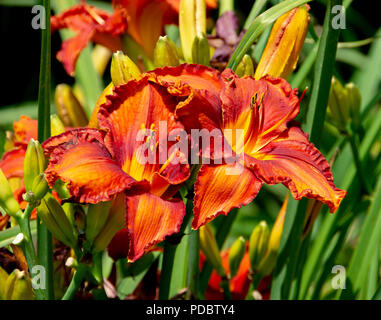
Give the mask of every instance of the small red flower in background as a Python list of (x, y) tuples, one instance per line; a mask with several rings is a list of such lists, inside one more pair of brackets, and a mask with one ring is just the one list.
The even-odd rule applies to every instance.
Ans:
[[(11, 181), (14, 188), (14, 196), (20, 204), (21, 209), (25, 209), (27, 203), (22, 199), (22, 195), (25, 193), (24, 178), (24, 159), (28, 143), (29, 143), (30, 139), (37, 139), (37, 128), (38, 122), (26, 116), (21, 116), (19, 120), (13, 123), (14, 135), (13, 148), (3, 154), (3, 156), (0, 161), (0, 168), (3, 172), (6, 178)], [(36, 215), (36, 212), (34, 209), (32, 216), (33, 219)]]

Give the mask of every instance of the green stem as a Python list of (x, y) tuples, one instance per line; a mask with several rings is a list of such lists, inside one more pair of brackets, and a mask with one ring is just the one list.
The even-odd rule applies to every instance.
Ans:
[[(51, 54), (50, 31), (50, 0), (43, 0), (42, 4), (45, 9), (46, 14), (45, 29), (41, 29), (41, 52), (40, 67), (38, 107), (38, 140), (42, 142), (46, 140), (50, 135), (50, 117), (51, 95)], [(37, 221), (37, 251), (40, 264), (45, 268), (46, 280), (46, 299), (54, 299), (53, 282), (53, 259), (52, 236), (44, 224), (40, 223), (39, 218)]]
[(268, 0), (255, 0), (254, 4), (246, 20), (244, 25), (244, 29), (247, 29), (254, 20), (261, 12), (265, 6)]
[[(17, 215), (16, 214), (16, 219), (19, 225), (20, 230), (24, 237), (23, 242), (21, 247), (22, 247), (25, 257), (27, 261), (29, 270), (32, 275), (32, 271), (35, 266), (38, 265), (38, 261), (33, 243), (31, 231), (30, 226), (30, 216), (35, 206), (28, 204), (24, 212), (19, 211)], [(36, 297), (39, 301), (45, 299), (45, 293), (40, 289), (35, 290)]]
[(221, 279), (220, 286), (223, 290), (225, 299), (228, 300), (232, 300), (232, 296), (230, 290), (230, 283), (228, 278)]
[(198, 291), (199, 269), (199, 258), (200, 254), (199, 237), (199, 230), (191, 230), (191, 224), (189, 224), (189, 233), (190, 231), (188, 246), (188, 265), (187, 284), (188, 290), (189, 288), (188, 294), (188, 298), (192, 298), (197, 299), (198, 297)]
[(70, 283), (70, 284), (61, 300), (72, 300), (79, 289), (84, 278), (86, 273), (86, 266), (82, 264), (80, 264), (78, 268), (75, 272)]
[(220, 16), (227, 11), (233, 11), (234, 9), (234, 0), (220, 0), (219, 5), (219, 16)]
[(177, 246), (178, 245), (170, 244), (167, 240), (165, 243), (163, 256), (163, 260), (161, 274), (160, 283), (159, 296), (159, 300), (168, 300), (169, 298), (170, 286), (173, 266), (174, 258)]

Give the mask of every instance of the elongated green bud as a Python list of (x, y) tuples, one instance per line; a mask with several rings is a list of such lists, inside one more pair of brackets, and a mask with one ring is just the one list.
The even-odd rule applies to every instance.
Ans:
[(137, 78), (140, 74), (139, 68), (136, 65), (130, 58), (121, 51), (118, 51), (113, 54), (111, 65), (111, 75), (112, 81), (115, 86), (123, 84), (128, 82), (129, 80)]
[(230, 276), (231, 278), (235, 276), (239, 268), (241, 262), (246, 251), (246, 243), (245, 239), (241, 236), (236, 240), (232, 246), (229, 251), (229, 262)]
[(193, 60), (192, 47), (196, 36), (201, 36), (206, 33), (206, 7), (205, 0), (180, 0), (179, 25), (179, 29), (182, 49), (184, 57), (186, 62), (190, 63), (194, 62)]
[(19, 205), (15, 198), (13, 197), (13, 193), (9, 183), (4, 174), (2, 170), (0, 168), (0, 206), (9, 215), (14, 217), (16, 214), (20, 209)]
[(65, 132), (65, 127), (63, 123), (59, 117), (55, 114), (53, 114), (50, 116), (51, 122), (51, 135), (54, 136), (58, 135), (64, 132)]
[(28, 145), (25, 156), (24, 161), (24, 180), (25, 188), (27, 192), (32, 190), (34, 179), (41, 173), (45, 171), (46, 165), (46, 161), (45, 157), (44, 152), (39, 142), (33, 139), (31, 139)]
[[(57, 109), (58, 114), (64, 125), (64, 126), (75, 127), (82, 127), (87, 125), (88, 121), (86, 114), (81, 104), (76, 97), (73, 92), (70, 86), (66, 84), (60, 84), (56, 86), (55, 95), (55, 102)], [(52, 136), (54, 131), (54, 127), (52, 127)]]
[(220, 254), (214, 234), (209, 225), (205, 225), (200, 228), (199, 235), (200, 233), (200, 247), (202, 251), (205, 255), (209, 263), (213, 266), (217, 273), (221, 277), (226, 277), (226, 272), (223, 266)]
[(108, 245), (116, 233), (124, 227), (125, 223), (125, 214), (126, 210), (125, 207), (125, 203), (123, 195), (118, 195), (113, 199), (109, 213), (106, 221), (93, 242), (93, 247), (92, 245), (93, 254), (104, 250)]
[(349, 113), (347, 105), (346, 91), (342, 85), (339, 80), (334, 77), (333, 76), (331, 84), (331, 88), (329, 97), (328, 106), (331, 113), (332, 117), (340, 131), (345, 132), (349, 117)]
[(345, 87), (346, 92), (347, 96), (347, 103), (349, 110), (349, 114), (351, 119), (356, 126), (359, 126), (360, 122), (360, 116), (361, 100), (361, 95), (360, 90), (356, 87), (354, 83), (347, 83)]
[(49, 190), (49, 187), (47, 182), (45, 178), (45, 174), (43, 173), (41, 173), (35, 178), (33, 183), (32, 190), (31, 190), (34, 195), (34, 199), (36, 200), (40, 200), (46, 195)]
[(237, 67), (237, 68), (235, 72), (239, 77), (248, 76), (254, 76), (254, 66), (252, 58), (248, 55), (246, 53)]
[(37, 208), (37, 212), (39, 217), (53, 235), (60, 241), (72, 248), (76, 246), (76, 240), (74, 236), (73, 229), (63, 209), (56, 199), (50, 194), (47, 194), (41, 201), (41, 205)]
[(86, 219), (86, 232), (85, 230), (87, 240), (92, 243), (99, 233), (102, 228), (105, 224), (109, 215), (109, 211), (111, 207), (111, 201), (106, 202), (102, 202), (97, 204), (90, 204), (88, 208)]
[(32, 286), (30, 278), (28, 278), (25, 272), (16, 269), (9, 275), (5, 284), (5, 288), (4, 299), (7, 300), (34, 300), (34, 295)]
[(210, 49), (208, 41), (204, 34), (200, 34), (202, 35), (197, 35), (194, 39), (192, 47), (192, 59), (193, 63), (201, 64), (204, 65), (208, 66), (210, 62)]
[(161, 37), (163, 36), (160, 36), (155, 47), (154, 52), (154, 63), (156, 67), (173, 66), (177, 66), (181, 63), (180, 62), (177, 50), (175, 45), (171, 39), (167, 36)]
[(265, 221), (261, 221), (254, 229), (250, 237), (249, 244), (249, 254), (251, 265), (252, 270), (256, 270), (265, 253), (267, 249), (270, 234), (268, 225)]

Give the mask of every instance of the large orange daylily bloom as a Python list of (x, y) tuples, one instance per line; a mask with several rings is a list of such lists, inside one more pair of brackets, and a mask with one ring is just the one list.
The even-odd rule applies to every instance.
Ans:
[[(179, 231), (185, 212), (184, 203), (179, 199), (173, 198), (180, 184), (189, 177), (189, 165), (182, 160), (183, 155), (177, 150), (171, 151), (169, 142), (167, 151), (159, 150), (157, 144), (150, 144), (155, 136), (156, 141), (166, 140), (167, 136), (159, 130), (161, 121), (166, 121), (167, 133), (183, 128), (182, 124), (175, 119), (174, 115), (177, 99), (160, 86), (150, 81), (144, 76), (138, 80), (134, 80), (115, 88), (112, 95), (106, 97), (106, 103), (100, 106), (98, 114), (99, 129), (89, 128), (74, 129), (49, 139), (42, 144), (50, 160), (46, 172), (47, 180), (51, 186), (59, 179), (66, 183), (73, 200), (82, 203), (95, 203), (112, 200), (116, 197), (125, 197), (126, 223), (124, 233), (128, 232), (128, 242), (124, 242), (128, 250), (128, 257), (132, 262), (142, 256), (147, 250), (167, 236)], [(162, 165), (159, 160), (144, 164), (142, 158), (146, 153), (141, 148), (148, 145), (158, 159), (163, 152), (170, 160), (175, 156), (181, 160), (177, 165), (168, 160)], [(149, 127), (151, 136), (142, 141), (137, 141), (138, 134)]]
[[(75, 32), (76, 36), (65, 41), (62, 45), (62, 49), (58, 52), (57, 57), (63, 64), (66, 70), (70, 75), (74, 75), (75, 65), (80, 53), (87, 45), (91, 40), (107, 47), (112, 51), (116, 51), (122, 49), (121, 39), (121, 35), (127, 33), (131, 35), (137, 43), (141, 45), (148, 57), (153, 58), (153, 50), (160, 35), (163, 34), (163, 29), (165, 25), (178, 23), (178, 16), (180, 0), (113, 0), (112, 4), (115, 11), (111, 14), (106, 11), (100, 9), (89, 5), (84, 2), (71, 8), (66, 11), (51, 18), (51, 26), (52, 32), (59, 29), (68, 28)], [(217, 8), (217, 0), (206, 0), (208, 8)]]
[[(242, 156), (234, 163), (225, 161), (221, 164), (203, 164), (199, 171), (195, 185), (194, 212), (193, 228), (197, 229), (220, 214), (227, 215), (232, 208), (248, 204), (255, 198), (263, 183), (272, 184), (281, 183), (289, 188), (294, 198), (298, 200), (303, 197), (314, 198), (328, 205), (331, 212), (336, 211), (346, 192), (335, 187), (329, 165), (321, 153), (308, 140), (308, 136), (302, 131), (294, 120), (299, 112), (299, 100), (296, 89), (292, 89), (286, 81), (280, 78), (265, 77), (257, 81), (250, 77), (239, 78), (230, 69), (220, 73), (212, 69), (195, 65), (184, 65), (176, 68), (165, 68), (155, 72), (156, 81), (167, 87), (172, 94), (183, 97), (184, 101), (179, 104), (176, 114), (187, 128), (205, 128), (209, 130), (218, 129), (223, 136), (226, 129), (243, 130), (242, 145), (236, 143), (234, 139), (225, 135), (223, 143), (233, 150), (233, 154)], [(210, 159), (221, 159), (223, 154), (211, 146)]]

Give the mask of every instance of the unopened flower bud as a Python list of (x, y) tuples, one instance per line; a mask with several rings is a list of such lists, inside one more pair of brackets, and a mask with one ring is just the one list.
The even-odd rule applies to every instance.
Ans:
[(252, 58), (248, 55), (246, 53), (237, 67), (235, 72), (239, 77), (248, 76), (254, 76), (254, 66)]
[(230, 276), (231, 278), (235, 276), (238, 270), (244, 255), (246, 251), (246, 243), (245, 239), (241, 236), (236, 240), (232, 246), (229, 251), (229, 264)]
[(42, 199), (47, 193), (49, 191), (49, 187), (47, 182), (45, 178), (45, 174), (43, 173), (41, 173), (35, 178), (33, 184), (32, 188), (31, 192), (32, 191), (34, 195), (34, 199), (37, 201)]
[(86, 114), (82, 106), (78, 100), (75, 96), (70, 86), (66, 84), (60, 84), (56, 86), (55, 95), (55, 102), (57, 109), (58, 114), (64, 125), (64, 126), (75, 127), (82, 127), (87, 125), (88, 121)]
[(51, 135), (54, 136), (58, 135), (64, 132), (65, 132), (65, 127), (63, 123), (59, 117), (55, 114), (53, 114), (50, 116), (51, 122)]
[(125, 208), (124, 197), (121, 195), (117, 195), (111, 203), (111, 207), (106, 221), (93, 242), (93, 247), (92, 245), (93, 254), (104, 250), (109, 244), (116, 233), (124, 227), (125, 223)]
[(37, 207), (37, 213), (42, 222), (43, 222), (51, 233), (60, 241), (72, 248), (76, 246), (76, 240), (74, 236), (73, 229), (63, 209), (56, 199), (52, 195), (48, 193), (41, 201), (40, 207)]
[(255, 73), (255, 79), (259, 79), (265, 75), (269, 75), (275, 77), (281, 77), (287, 79), (296, 67), (300, 52), (303, 46), (308, 29), (309, 19), (308, 11), (310, 6), (306, 5), (303, 5), (286, 13), (277, 19), (272, 29), (264, 51), (262, 55)]
[(181, 42), (182, 49), (185, 60), (189, 63), (193, 63), (192, 47), (196, 36), (201, 36), (206, 34), (206, 7), (205, 0), (181, 0), (180, 2), (179, 23), (179, 27)]
[(250, 237), (249, 246), (249, 254), (251, 265), (252, 270), (256, 270), (265, 253), (267, 249), (270, 234), (268, 225), (265, 221), (261, 221), (254, 229)]
[(270, 237), (268, 243), (267, 250), (264, 256), (259, 263), (259, 265), (256, 269), (257, 272), (263, 276), (269, 275), (273, 270), (275, 266), (278, 254), (282, 232), (283, 230), (284, 221), (288, 203), (288, 195), (281, 208), (277, 218), (271, 231)]
[(7, 214), (11, 216), (15, 216), (16, 214), (20, 209), (19, 205), (15, 198), (13, 197), (13, 193), (11, 187), (2, 170), (0, 168), (0, 206)]
[(210, 62), (210, 49), (208, 41), (204, 34), (200, 34), (202, 35), (197, 35), (194, 39), (192, 47), (192, 62), (195, 63), (208, 66)]
[(8, 277), (4, 286), (5, 287), (4, 294), (4, 300), (34, 300), (34, 295), (32, 285), (30, 278), (26, 275), (25, 271), (21, 271), (16, 268)]
[(90, 204), (88, 208), (86, 219), (86, 231), (85, 229), (86, 238), (91, 244), (99, 233), (102, 228), (105, 224), (109, 215), (111, 205), (111, 201), (107, 202), (101, 202), (97, 204)]
[(111, 75), (112, 81), (115, 86), (123, 84), (128, 82), (129, 80), (137, 78), (140, 74), (139, 68), (136, 65), (130, 58), (121, 51), (118, 51), (113, 54), (111, 65)]
[(156, 67), (173, 66), (178, 66), (180, 63), (178, 54), (177, 49), (175, 45), (171, 39), (167, 36), (161, 37), (163, 36), (160, 36), (157, 42), (156, 46), (154, 50), (154, 63)]
[(355, 126), (359, 126), (360, 124), (360, 118), (361, 98), (361, 94), (359, 88), (353, 83), (349, 83), (345, 85), (345, 89), (347, 94), (347, 103), (349, 110), (349, 114), (352, 121), (355, 125)]
[(330, 94), (328, 104), (329, 110), (334, 121), (338, 129), (342, 132), (346, 132), (346, 128), (349, 118), (349, 109), (347, 105), (347, 94), (345, 89), (341, 83), (336, 77), (332, 77)]
[(200, 247), (202, 251), (205, 255), (207, 260), (213, 267), (217, 273), (220, 277), (225, 278), (226, 276), (226, 272), (223, 266), (220, 254), (214, 234), (209, 225), (204, 225), (199, 229), (200, 243)]
[(25, 156), (24, 161), (24, 182), (26, 191), (31, 191), (33, 185), (34, 179), (41, 173), (45, 171), (46, 165), (46, 161), (45, 157), (44, 152), (39, 142), (33, 139), (31, 139), (28, 145)]

